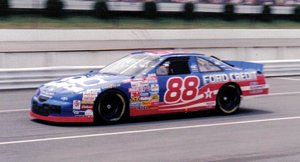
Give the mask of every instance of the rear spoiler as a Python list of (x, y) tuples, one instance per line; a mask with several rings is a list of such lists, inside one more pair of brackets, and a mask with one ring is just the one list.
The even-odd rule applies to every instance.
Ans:
[(240, 61), (223, 61), (226, 63), (235, 67), (237, 67), (243, 69), (255, 69), (256, 71), (263, 72), (263, 66), (265, 65), (261, 64), (252, 62)]

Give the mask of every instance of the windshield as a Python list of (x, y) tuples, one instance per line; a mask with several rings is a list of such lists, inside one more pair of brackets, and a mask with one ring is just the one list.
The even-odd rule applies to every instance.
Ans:
[(155, 55), (143, 54), (136, 54), (132, 55), (129, 55), (105, 67), (101, 70), (100, 69), (100, 73), (116, 74), (123, 75), (134, 76), (148, 72), (159, 60), (159, 56)]

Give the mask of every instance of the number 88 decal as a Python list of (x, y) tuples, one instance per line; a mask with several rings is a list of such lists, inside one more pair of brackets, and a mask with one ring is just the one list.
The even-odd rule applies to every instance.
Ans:
[(166, 86), (167, 89), (165, 94), (164, 97), (164, 101), (167, 103), (176, 103), (180, 101), (186, 101), (194, 99), (197, 96), (198, 92), (198, 88), (200, 84), (199, 78), (196, 76), (189, 76), (183, 79), (180, 77), (173, 77), (168, 79)]

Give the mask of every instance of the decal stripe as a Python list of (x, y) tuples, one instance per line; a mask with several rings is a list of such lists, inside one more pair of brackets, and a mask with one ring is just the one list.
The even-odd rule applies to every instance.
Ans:
[(214, 104), (209, 105), (211, 106), (215, 106), (216, 104), (217, 103), (213, 101), (209, 101), (207, 102), (202, 102), (197, 104), (189, 105), (191, 106), (181, 107), (175, 108), (163, 109), (159, 109), (159, 111), (166, 111), (175, 110), (190, 109), (196, 108), (201, 109), (199, 108), (203, 109), (203, 107), (207, 107), (209, 104), (210, 103), (214, 102)]
[(43, 116), (36, 114), (32, 112), (30, 112), (30, 116), (34, 118), (47, 121), (56, 122), (75, 122), (73, 123), (78, 122), (94, 122), (94, 121), (93, 117), (65, 117), (49, 116)]
[[(242, 91), (257, 90), (257, 89), (252, 89), (251, 86), (244, 86), (242, 87), (241, 88)], [(256, 86), (261, 86), (263, 87), (258, 89), (263, 89), (269, 88), (269, 85), (267, 84), (260, 84)]]

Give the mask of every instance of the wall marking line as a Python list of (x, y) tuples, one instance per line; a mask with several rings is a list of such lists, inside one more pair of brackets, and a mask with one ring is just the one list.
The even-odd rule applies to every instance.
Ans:
[(84, 135), (68, 136), (61, 137), (45, 138), (36, 139), (24, 140), (12, 141), (0, 142), (0, 145), (18, 144), (25, 143), (30, 143), (39, 142), (50, 141), (63, 140), (72, 139), (85, 138), (96, 137), (111, 136), (122, 135), (135, 134), (142, 133), (155, 132), (164, 131), (177, 130), (188, 129), (197, 128), (212, 127), (219, 126), (236, 125), (240, 124), (257, 123), (287, 120), (295, 120), (300, 119), (300, 116), (295, 116), (291, 117), (273, 118), (266, 119), (250, 120), (233, 122), (217, 123), (212, 124), (194, 125), (189, 126), (171, 127), (153, 129), (135, 130), (129, 131), (113, 132), (109, 133), (91, 134)]

